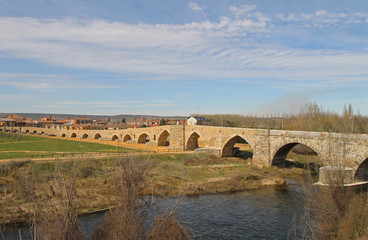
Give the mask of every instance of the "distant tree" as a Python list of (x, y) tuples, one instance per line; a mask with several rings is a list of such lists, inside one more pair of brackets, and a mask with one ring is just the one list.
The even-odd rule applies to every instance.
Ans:
[(140, 128), (144, 128), (148, 127), (144, 124), (140, 126)]
[(122, 123), (126, 123), (126, 121), (124, 117), (122, 120)]
[(162, 118), (160, 121), (160, 126), (166, 125), (166, 123), (164, 119)]
[(110, 122), (111, 118), (110, 120), (110, 116), (107, 121)]

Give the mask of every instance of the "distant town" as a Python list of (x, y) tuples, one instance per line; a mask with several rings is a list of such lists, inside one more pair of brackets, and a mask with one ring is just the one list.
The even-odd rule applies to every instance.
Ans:
[(176, 119), (166, 118), (135, 118), (129, 119), (123, 118), (119, 121), (111, 121), (110, 117), (105, 119), (91, 118), (87, 116), (81, 117), (70, 117), (63, 119), (58, 119), (51, 117), (43, 117), (40, 119), (33, 119), (22, 116), (18, 114), (9, 114), (9, 115), (0, 119), (0, 126), (5, 127), (38, 127), (62, 130), (60, 129), (75, 130), (113, 130), (129, 128), (133, 128), (152, 127), (166, 125), (208, 125), (209, 120), (203, 117), (193, 116), (185, 118), (185, 117)]

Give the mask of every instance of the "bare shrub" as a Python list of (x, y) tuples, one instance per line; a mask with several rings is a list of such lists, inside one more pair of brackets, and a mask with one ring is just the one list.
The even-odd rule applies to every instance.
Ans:
[[(146, 176), (150, 163), (146, 160), (136, 160), (131, 157), (118, 160), (120, 166), (120, 170), (116, 180), (116, 192), (118, 200), (118, 205), (110, 209), (107, 215), (100, 225), (95, 230), (92, 234), (92, 239), (95, 240), (106, 239), (110, 240), (125, 239), (145, 239), (144, 226), (150, 209), (152, 204), (151, 197), (143, 197), (143, 191), (146, 185)], [(183, 227), (172, 217), (173, 210), (170, 215), (165, 215), (155, 218), (151, 232), (147, 235), (147, 239), (189, 239), (190, 238)], [(165, 236), (174, 236), (174, 238), (165, 238)]]
[(25, 176), (18, 175), (17, 177), (22, 184), (22, 189), (30, 200), (34, 208), (34, 213), (30, 220), (32, 231), (33, 239), (42, 239), (46, 240), (50, 239), (61, 240), (86, 239), (77, 221), (77, 212), (78, 204), (76, 190), (76, 185), (78, 169), (78, 161), (73, 161), (72, 170), (69, 176), (66, 175), (64, 166), (62, 160), (56, 160), (55, 163), (54, 184), (49, 185), (52, 196), (45, 196), (45, 186), (40, 186), (33, 171), (32, 170), (31, 175)]

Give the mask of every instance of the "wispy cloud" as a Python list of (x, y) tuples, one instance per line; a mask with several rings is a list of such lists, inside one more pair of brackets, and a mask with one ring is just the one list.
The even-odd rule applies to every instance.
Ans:
[(202, 8), (196, 3), (192, 2), (189, 2), (188, 7), (189, 5), (189, 8), (193, 11), (202, 12)]
[[(368, 56), (368, 51), (354, 52), (338, 50), (327, 50), (296, 49), (280, 46), (269, 39), (272, 32), (274, 19), (260, 12), (255, 12), (256, 5), (244, 5), (240, 7), (229, 7), (236, 17), (223, 16), (217, 21), (192, 22), (185, 24), (131, 24), (101, 20), (82, 21), (74, 19), (55, 19), (41, 20), (33, 18), (0, 18), (0, 32), (7, 32), (0, 35), (0, 52), (8, 57), (32, 59), (64, 67), (120, 73), (139, 73), (144, 79), (149, 75), (156, 79), (227, 78), (249, 79), (262, 78), (276, 78), (288, 80), (304, 80), (323, 79), (329, 81), (343, 80), (352, 81), (352, 74), (364, 76), (368, 73), (366, 60)], [(335, 19), (342, 21), (367, 18), (365, 13), (332, 13), (322, 9), (311, 14), (277, 15), (283, 21), (302, 21), (309, 24), (334, 24)], [(30, 78), (38, 81), (39, 86), (35, 87), (26, 80), (9, 81), (9, 78), (0, 77), (0, 83), (22, 87), (47, 91), (56, 87), (51, 82), (60, 81), (70, 81), (58, 76), (49, 76), (41, 81), (37, 76), (23, 76), (23, 79)], [(79, 87), (101, 88), (110, 86), (81, 86)], [(198, 9), (192, 1), (192, 7)], [(61, 88), (69, 87), (65, 83)], [(361, 77), (367, 82), (367, 77)], [(74, 88), (79, 86), (74, 84)]]
[(0, 72), (0, 85), (10, 86), (27, 90), (46, 92), (52, 92), (64, 89), (99, 89), (114, 88), (115, 86), (106, 84), (84, 83), (80, 81), (76, 81), (73, 77), (65, 75), (45, 74), (30, 74), (12, 73)]
[(139, 108), (144, 107), (161, 107), (174, 106), (173, 100), (155, 100), (148, 102), (146, 102), (138, 100), (129, 100), (125, 101), (68, 101), (58, 102), (54, 104), (60, 108), (64, 108), (72, 106), (84, 107), (105, 108), (130, 108), (135, 107)]
[(346, 25), (355, 24), (360, 24), (365, 22), (368, 18), (368, 13), (358, 12), (353, 13), (337, 12), (330, 12), (326, 10), (318, 10), (312, 13), (298, 13), (300, 14), (293, 13), (289, 13), (287, 16), (282, 13), (277, 14), (275, 17), (283, 21), (286, 21), (290, 23), (298, 23), (302, 24), (306, 27), (316, 27), (323, 28), (337, 26), (341, 27), (341, 24), (348, 24)]

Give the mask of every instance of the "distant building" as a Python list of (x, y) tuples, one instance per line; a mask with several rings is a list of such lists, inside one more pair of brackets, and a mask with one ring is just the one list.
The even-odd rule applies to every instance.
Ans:
[(66, 124), (71, 125), (89, 125), (93, 123), (93, 120), (87, 117), (82, 117), (84, 118), (70, 118), (66, 120)]
[(196, 125), (207, 125), (209, 124), (209, 120), (207, 118), (203, 117), (194, 117), (192, 116), (190, 117), (185, 120), (186, 124), (187, 125), (191, 126)]

